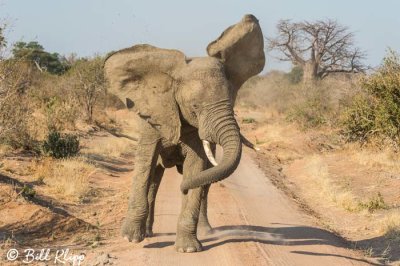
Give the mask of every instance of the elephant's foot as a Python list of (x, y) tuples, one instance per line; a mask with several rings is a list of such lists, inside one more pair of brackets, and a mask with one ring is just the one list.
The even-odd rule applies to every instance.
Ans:
[(126, 219), (122, 227), (122, 236), (130, 242), (138, 243), (144, 240), (145, 236), (145, 232), (144, 227), (139, 224), (130, 222), (128, 219)]
[(148, 237), (153, 237), (154, 235), (152, 228), (153, 228), (153, 223), (154, 219), (149, 219), (149, 216), (146, 222), (146, 229), (145, 233), (146, 231), (145, 236)]
[(199, 222), (198, 227), (197, 225), (197, 230), (198, 234), (202, 235), (203, 236), (208, 235), (213, 233), (213, 229), (209, 223), (207, 222)]
[(152, 232), (152, 228), (146, 228), (146, 232), (145, 236), (148, 237), (153, 237), (154, 235), (153, 230)]
[(178, 234), (175, 244), (175, 247), (176, 251), (183, 253), (189, 253), (198, 252), (202, 251), (202, 246), (200, 242), (196, 237), (196, 236), (189, 234), (191, 235), (180, 235)]

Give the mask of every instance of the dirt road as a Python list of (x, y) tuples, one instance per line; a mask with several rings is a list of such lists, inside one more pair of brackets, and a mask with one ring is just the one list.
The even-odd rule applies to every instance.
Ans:
[(175, 252), (174, 245), (177, 220), (181, 201), (178, 191), (181, 178), (174, 169), (168, 170), (162, 182), (156, 203), (155, 232), (155, 237), (146, 239), (140, 244), (128, 243), (119, 238), (113, 240), (89, 254), (86, 262), (90, 264), (100, 260), (111, 261), (116, 265), (308, 265), (371, 265), (358, 254), (345, 248), (343, 241), (327, 231), (315, 227), (310, 218), (303, 214), (301, 210), (269, 181), (246, 153), (242, 157), (241, 163), (234, 175), (220, 183), (213, 185), (210, 192), (209, 207), (209, 215), (212, 226), (216, 229), (214, 234), (200, 237), (204, 248), (203, 252), (191, 254), (183, 254)]

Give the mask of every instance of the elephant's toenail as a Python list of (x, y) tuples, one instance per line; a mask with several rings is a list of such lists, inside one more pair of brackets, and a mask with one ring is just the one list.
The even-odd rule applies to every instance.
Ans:
[(195, 252), (196, 252), (196, 248), (192, 247), (188, 247), (190, 248), (187, 248), (186, 252), (190, 253)]

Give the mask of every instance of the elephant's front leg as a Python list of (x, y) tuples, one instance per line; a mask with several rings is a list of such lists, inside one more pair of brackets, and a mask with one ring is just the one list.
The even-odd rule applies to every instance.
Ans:
[(203, 187), (203, 193), (201, 198), (201, 202), (199, 218), (198, 226), (198, 230), (200, 234), (204, 235), (212, 233), (212, 228), (209, 222), (208, 218), (208, 214), (207, 210), (208, 206), (208, 193), (211, 185), (207, 185)]
[[(177, 233), (177, 237), (175, 245), (176, 250), (180, 252), (195, 252), (203, 250), (201, 244), (197, 238), (197, 230), (201, 201), (203, 194), (203, 186), (189, 191), (186, 195), (183, 195), (182, 209), (178, 220)], [(206, 161), (193, 151), (189, 151), (185, 160), (183, 167), (183, 178), (191, 178), (202, 171), (206, 168)]]
[[(211, 185), (206, 185), (203, 190), (203, 194), (201, 202), (200, 213), (199, 218), (198, 229), (200, 233), (204, 235), (212, 233), (213, 231), (208, 219), (208, 196), (209, 190)], [(211, 146), (211, 150), (214, 156), (215, 159), (216, 155), (216, 146), (217, 145), (213, 144)], [(213, 167), (213, 166), (208, 160), (207, 163), (207, 169)]]
[(136, 161), (135, 172), (132, 183), (127, 214), (122, 229), (122, 235), (130, 241), (137, 243), (142, 241), (145, 236), (146, 221), (148, 216), (149, 210), (148, 200), (149, 182), (151, 177), (154, 173), (156, 161), (158, 154), (158, 141), (150, 144), (142, 143), (139, 140)]

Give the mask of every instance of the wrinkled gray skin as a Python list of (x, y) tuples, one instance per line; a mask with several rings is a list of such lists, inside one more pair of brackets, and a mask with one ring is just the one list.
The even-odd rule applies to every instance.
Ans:
[[(107, 58), (104, 66), (107, 78), (110, 84), (110, 92), (118, 96), (132, 111), (137, 113), (142, 119), (136, 159), (135, 174), (133, 178), (127, 215), (121, 232), (129, 241), (140, 242), (146, 236), (151, 236), (154, 217), (154, 201), (165, 168), (176, 167), (183, 176), (181, 187), (183, 200), (177, 228), (176, 250), (180, 252), (192, 252), (201, 251), (202, 247), (197, 237), (197, 228), (211, 229), (207, 219), (207, 195), (210, 184), (217, 182), (229, 176), (238, 166), (241, 155), (241, 140), (239, 128), (234, 116), (233, 107), (238, 90), (246, 80), (262, 71), (265, 63), (263, 36), (257, 19), (252, 15), (246, 15), (240, 22), (230, 27), (216, 40), (207, 47), (208, 57), (194, 58), (186, 58), (180, 51), (163, 49), (147, 45), (137, 45), (114, 53)], [(217, 144), (223, 148), (223, 156), (218, 166), (211, 167), (203, 148), (202, 140), (209, 141), (214, 152)]]

